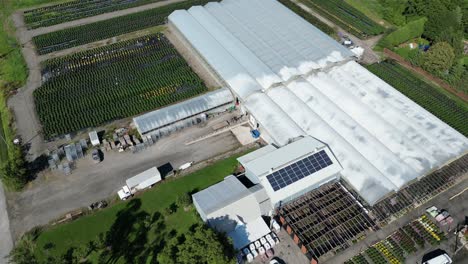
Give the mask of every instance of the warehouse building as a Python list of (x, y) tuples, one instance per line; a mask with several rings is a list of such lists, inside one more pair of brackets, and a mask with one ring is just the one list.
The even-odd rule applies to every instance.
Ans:
[[(214, 2), (184, 10), (175, 11), (168, 17), (170, 29), (199, 55), (230, 89), (239, 102), (243, 111), (249, 113), (252, 127), (258, 128), (264, 140), (278, 147), (284, 147), (301, 137), (309, 136), (326, 146), (325, 152), (332, 161), (336, 160), (340, 167), (339, 177), (349, 183), (366, 202), (371, 205), (401, 188), (462, 155), (468, 151), (468, 139), (413, 102), (358, 64), (350, 51), (279, 3), (274, 0), (225, 0), (218, 3)], [(266, 183), (265, 188), (271, 199), (275, 200), (270, 188)], [(277, 198), (279, 200), (293, 197), (292, 193)], [(246, 170), (255, 170), (256, 166), (246, 164)], [(261, 184), (265, 177), (258, 175), (258, 180)], [(307, 182), (312, 186), (320, 184), (313, 182)]]
[(226, 111), (229, 107), (233, 105), (233, 96), (228, 88), (223, 88), (216, 90), (170, 106), (150, 112), (134, 118), (133, 121), (138, 131), (142, 137), (151, 136), (155, 139), (190, 126), (206, 121), (207, 114)]

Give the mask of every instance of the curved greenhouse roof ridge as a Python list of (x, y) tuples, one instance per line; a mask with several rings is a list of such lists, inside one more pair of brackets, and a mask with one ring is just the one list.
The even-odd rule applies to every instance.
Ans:
[(187, 10), (176, 11), (168, 17), (170, 23), (225, 82), (241, 102), (241, 106), (250, 113), (267, 141), (278, 146), (284, 146), (300, 136), (309, 135), (327, 145), (342, 167), (341, 175), (370, 205), (374, 204), (380, 199), (435, 169), (468, 152), (468, 139), (410, 100), (353, 60), (353, 53), (291, 11), (274, 0), (225, 0), (218, 3), (214, 2)]

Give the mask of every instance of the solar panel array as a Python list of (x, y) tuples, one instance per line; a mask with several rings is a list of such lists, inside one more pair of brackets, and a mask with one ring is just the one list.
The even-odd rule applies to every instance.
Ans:
[(274, 172), (266, 177), (275, 192), (293, 183), (318, 171), (333, 164), (331, 160), (323, 149), (322, 150), (314, 154), (298, 161), (279, 170)]

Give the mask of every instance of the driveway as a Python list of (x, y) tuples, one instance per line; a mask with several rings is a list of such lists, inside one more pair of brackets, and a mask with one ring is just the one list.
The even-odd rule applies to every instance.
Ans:
[(226, 114), (213, 119), (203, 125), (186, 129), (159, 140), (156, 144), (137, 154), (133, 154), (129, 152), (119, 153), (112, 151), (104, 153), (104, 160), (98, 164), (93, 164), (89, 155), (78, 161), (71, 175), (67, 176), (57, 171), (52, 172), (48, 171), (39, 176), (23, 193), (7, 193), (11, 224), (11, 231), (14, 238), (18, 238), (23, 233), (38, 225), (44, 225), (74, 209), (87, 206), (93, 202), (113, 196), (124, 184), (126, 179), (154, 166), (160, 166), (168, 162), (175, 168), (189, 161), (200, 162), (241, 147), (230, 131), (187, 146), (184, 143), (213, 131), (211, 126), (215, 123), (232, 117), (232, 114)]

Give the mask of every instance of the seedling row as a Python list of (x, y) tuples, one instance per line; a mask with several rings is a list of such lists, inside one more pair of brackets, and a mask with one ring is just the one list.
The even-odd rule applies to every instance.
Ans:
[(136, 13), (113, 18), (106, 20), (80, 26), (65, 29), (37, 36), (33, 38), (38, 54), (42, 55), (52, 52), (70, 48), (81, 45), (105, 39), (135, 31), (165, 24), (168, 16), (174, 11), (180, 9), (187, 9), (195, 5), (206, 4), (210, 0), (190, 0), (182, 2), (176, 3)]
[(90, 127), (94, 127), (110, 121), (136, 115), (148, 111), (203, 93), (206, 89), (202, 81), (191, 69), (165, 37), (161, 34), (156, 34), (76, 54), (69, 56), (48, 61), (43, 66), (43, 85), (34, 92), (37, 111), (42, 124), (45, 136), (49, 138)]

